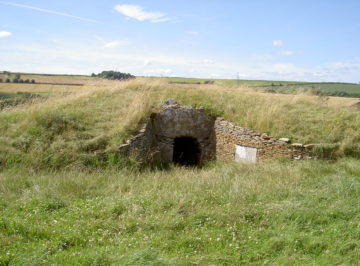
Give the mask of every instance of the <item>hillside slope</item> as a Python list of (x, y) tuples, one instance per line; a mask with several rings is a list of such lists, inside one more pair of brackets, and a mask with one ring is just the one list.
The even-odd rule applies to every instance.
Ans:
[[(244, 88), (236, 89), (213, 85), (184, 85), (168, 84), (160, 80), (139, 79), (127, 82), (112, 82), (102, 81), (77, 88), (63, 87), (59, 93), (53, 88), (47, 99), (38, 99), (0, 111), (0, 265), (76, 264), (88, 265), (190, 265), (289, 264), (293, 265), (316, 264), (356, 264), (360, 259), (360, 206), (360, 160), (360, 113), (354, 109), (332, 104), (320, 97), (301, 95), (280, 95), (259, 93)], [(269, 133), (275, 137), (289, 137), (295, 142), (324, 144), (318, 153), (328, 159), (299, 162), (277, 159), (254, 165), (219, 162), (212, 162), (199, 169), (193, 168), (147, 166), (133, 159), (115, 156), (118, 146), (129, 137), (148, 116), (170, 97), (185, 105), (202, 105), (210, 115), (224, 117), (242, 126)], [(99, 160), (95, 153), (106, 151), (111, 155), (106, 162)], [(31, 92), (44, 91), (45, 87), (34, 87)]]
[(244, 89), (234, 89), (212, 86), (191, 86), (171, 85), (156, 81), (137, 80), (122, 83), (106, 82), (96, 85), (73, 89), (64, 94), (54, 94), (45, 101), (36, 102), (0, 113), (0, 162), (8, 166), (18, 163), (37, 168), (56, 168), (67, 167), (73, 164), (77, 166), (85, 161), (90, 160), (94, 152), (115, 149), (145, 120), (152, 110), (157, 108), (169, 97), (176, 98), (178, 102), (187, 105), (201, 105), (213, 116), (222, 116), (242, 126), (269, 133), (275, 137), (289, 137), (295, 142), (325, 144), (332, 156), (341, 156), (346, 155), (359, 156), (360, 137), (358, 133), (360, 122), (360, 113), (349, 108), (336, 108), (328, 107), (326, 102), (322, 101), (321, 97), (314, 97), (303, 95), (285, 95), (288, 97), (258, 93)]

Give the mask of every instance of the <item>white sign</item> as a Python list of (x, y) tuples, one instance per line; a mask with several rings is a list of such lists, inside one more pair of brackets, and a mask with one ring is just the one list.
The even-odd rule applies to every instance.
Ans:
[(243, 162), (256, 163), (257, 161), (257, 149), (252, 147), (247, 147), (238, 145), (234, 145), (236, 146), (235, 157), (235, 161), (239, 162)]

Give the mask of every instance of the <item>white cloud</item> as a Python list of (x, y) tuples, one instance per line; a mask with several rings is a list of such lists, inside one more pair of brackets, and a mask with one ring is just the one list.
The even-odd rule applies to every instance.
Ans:
[(173, 71), (170, 69), (147, 69), (149, 70), (144, 70), (144, 74), (149, 75), (160, 75), (171, 74)]
[[(179, 76), (205, 78), (215, 77), (236, 79), (238, 71), (241, 77), (246, 79), (304, 81), (333, 81), (358, 82), (360, 74), (360, 58), (355, 58), (323, 65), (305, 66), (298, 65), (293, 62), (281, 63), (276, 61), (276, 57), (272, 60), (255, 60), (246, 57), (238, 58), (218, 58), (207, 55), (164, 52), (159, 46), (159, 50), (142, 49), (133, 45), (129, 45), (116, 52), (112, 49), (99, 49), (99, 43), (89, 42), (85, 40), (80, 43), (61, 41), (58, 45), (33, 43), (9, 45), (1, 43), (0, 56), (0, 68), (15, 72), (59, 73), (76, 74), (86, 74), (95, 73), (110, 69), (131, 73), (135, 75), (162, 76)], [(209, 65), (202, 62), (207, 58), (211, 58), (215, 62)], [(101, 42), (101, 47), (106, 42)], [(33, 62), (39, 62), (35, 66)]]
[(145, 66), (152, 65), (152, 62), (149, 60), (144, 60), (143, 66), (144, 65)]
[(190, 31), (186, 33), (188, 33), (188, 34), (196, 36), (199, 35), (199, 32), (195, 31)]
[(277, 73), (279, 74), (295, 72), (297, 72), (301, 71), (292, 64), (290, 63), (287, 64), (274, 64), (272, 65), (270, 70), (272, 70)]
[(280, 47), (282, 47), (284, 45), (282, 40), (275, 40), (272, 42), (273, 46)]
[(296, 54), (296, 52), (295, 51), (285, 50), (284, 51), (280, 51), (279, 54), (282, 55), (288, 56)]
[(35, 10), (41, 12), (67, 17), (79, 20), (95, 23), (99, 23), (101, 22), (92, 19), (76, 16), (69, 14), (56, 11), (52, 10), (45, 9), (27, 5), (20, 4), (9, 2), (1, 2), (4, 4), (18, 7), (22, 8)]
[(2, 38), (10, 36), (12, 33), (7, 31), (0, 31), (0, 38)]
[(115, 10), (129, 18), (131, 18), (135, 19), (139, 21), (145, 21), (147, 20), (154, 23), (166, 22), (171, 20), (171, 18), (167, 17), (167, 13), (157, 12), (148, 12), (144, 11), (143, 7), (136, 5), (116, 5), (114, 8)]
[(127, 45), (127, 41), (120, 40), (117, 40), (113, 41), (104, 43), (104, 46), (102, 47), (107, 48), (115, 48), (120, 46), (124, 46)]
[(215, 62), (213, 60), (209, 59), (204, 59), (203, 58), (202, 63), (207, 64), (212, 64)]

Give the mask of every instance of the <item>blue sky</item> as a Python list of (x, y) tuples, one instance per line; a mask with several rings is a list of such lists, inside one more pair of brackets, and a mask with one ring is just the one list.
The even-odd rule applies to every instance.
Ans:
[(110, 0), (98, 1), (92, 0), (52, 1), (38, 0), (28, 1), (24, 0), (0, 1), (0, 70), (45, 73), (87, 74), (112, 69), (137, 75), (154, 76), (171, 76), (221, 78), (234, 78), (238, 75), (243, 79), (330, 81), (360, 82), (360, 0), (184, 0), (180, 1), (150, 0)]

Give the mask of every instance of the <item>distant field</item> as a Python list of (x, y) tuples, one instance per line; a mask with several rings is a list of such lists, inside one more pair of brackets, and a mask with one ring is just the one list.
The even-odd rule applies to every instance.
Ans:
[[(317, 83), (266, 81), (246, 80), (207, 79), (185, 78), (174, 78), (138, 77), (137, 80), (144, 82), (158, 83), (163, 84), (169, 84), (174, 86), (207, 88), (218, 87), (226, 89), (234, 89), (241, 88), (242, 90), (246, 89), (260, 93), (267, 93), (267, 97), (276, 99), (283, 98), (284, 100), (292, 98), (292, 94), (309, 94), (309, 100), (314, 101), (320, 100), (316, 97), (310, 98), (314, 93), (307, 93), (306, 90), (317, 89), (321, 89), (322, 91), (335, 92), (341, 89), (350, 93), (356, 93), (360, 85), (356, 84), (334, 83)], [(35, 79), (37, 84), (13, 83), (0, 83), (0, 103), (6, 98), (7, 103), (12, 98), (16, 98), (15, 103), (20, 103), (18, 99), (20, 93), (29, 93), (45, 97), (53, 97), (75, 93), (93, 91), (101, 87), (110, 89), (116, 87), (124, 82), (113, 80), (106, 80), (94, 77), (74, 75), (57, 75), (35, 74), (22, 74), (22, 79)], [(359, 102), (359, 98), (343, 97), (329, 97), (326, 101), (327, 106), (342, 107), (353, 106)], [(204, 84), (212, 80), (214, 84)], [(20, 95), (20, 98), (26, 96), (27, 95)]]
[[(261, 80), (245, 80), (223, 79), (190, 78), (176, 77), (166, 77), (162, 78), (156, 77), (138, 77), (139, 79), (154, 80), (164, 80), (171, 84), (196, 85), (208, 83), (228, 87), (246, 87), (258, 91), (273, 93), (292, 94), (297, 94), (306, 92), (315, 95), (346, 97), (360, 98), (360, 84), (350, 83), (324, 82), (305, 82)], [(37, 84), (42, 83), (49, 85), (60, 86), (65, 85), (62, 87), (48, 87), (52, 91), (60, 91), (68, 89), (70, 85), (88, 85), (92, 86), (101, 85), (105, 82), (101, 78), (82, 75), (64, 75), (42, 74), (20, 73), (22, 79), (35, 80)], [(35, 88), (42, 90), (38, 87), (31, 87), (30, 84), (7, 84), (6, 87), (11, 88), (22, 86), (30, 86), (24, 88), (27, 89)], [(0, 82), (0, 93), (4, 88), (4, 84)], [(0, 78), (5, 79), (5, 75), (0, 73)], [(117, 81), (111, 81), (107, 80), (106, 83), (113, 82), (115, 85)], [(70, 90), (76, 89), (71, 87)], [(10, 75), (14, 75), (17, 73), (13, 73)]]
[(45, 100), (49, 97), (65, 96), (69, 94), (78, 93), (84, 91), (90, 91), (98, 86), (99, 81), (95, 78), (90, 82), (92, 78), (90, 77), (81, 79), (81, 77), (77, 76), (70, 77), (64, 76), (31, 75), (22, 75), (21, 79), (35, 79), (37, 83), (33, 84), (25, 83), (0, 83), (0, 111), (7, 108), (30, 103), (41, 100)]
[(34, 79), (39, 83), (47, 83), (76, 84), (85, 84), (92, 83), (95, 81), (99, 80), (99, 78), (87, 76), (76, 76), (56, 75), (41, 75), (31, 74), (29, 75), (22, 75), (22, 77), (30, 79)]
[(304, 82), (282, 81), (278, 81), (244, 80), (237, 80), (215, 79), (207, 79), (185, 78), (164, 78), (170, 83), (183, 83), (194, 84), (199, 83), (203, 84), (207, 81), (213, 81), (214, 84), (233, 87), (244, 86), (260, 91), (289, 94), (300, 93), (308, 91), (314, 94), (330, 96), (349, 97), (353, 97), (360, 98), (360, 84), (350, 83), (322, 82)]
[(35, 83), (67, 84), (79, 84), (83, 85), (91, 83), (91, 84), (101, 79), (99, 79), (99, 78), (81, 75), (61, 75), (43, 74), (21, 73), (12, 73), (5, 76), (4, 74), (0, 74), (0, 78), (4, 79), (8, 77), (8, 78), (13, 79), (16, 74), (20, 74), (21, 75), (21, 79), (25, 80), (27, 79), (31, 80), (33, 79), (37, 82)]
[(341, 92), (345, 92), (351, 95), (358, 95), (355, 97), (360, 97), (360, 84), (337, 83), (336, 83), (315, 83), (308, 86), (314, 86), (314, 87), (329, 93)]
[(0, 83), (0, 93), (11, 93), (24, 92), (39, 93), (54, 94), (62, 92), (76, 91), (80, 91), (82, 88), (78, 86), (64, 85), (39, 84), (32, 84), (4, 83)]
[(282, 83), (273, 83), (256, 88), (256, 89), (265, 91), (265, 92), (288, 93), (293, 93), (306, 92), (306, 91), (316, 95), (334, 96), (345, 97), (355, 97), (360, 98), (360, 84), (342, 83), (286, 83), (280, 82)]

